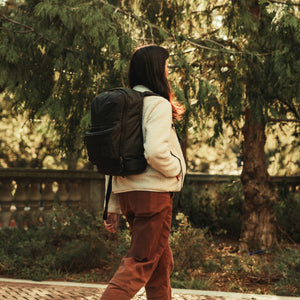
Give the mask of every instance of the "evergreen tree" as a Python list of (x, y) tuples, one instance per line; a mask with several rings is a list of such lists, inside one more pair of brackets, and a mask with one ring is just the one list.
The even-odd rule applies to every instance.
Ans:
[(0, 49), (0, 86), (7, 92), (13, 92), (14, 107), (22, 111), (28, 111), (31, 118), (37, 118), (46, 114), (55, 122), (55, 127), (60, 137), (60, 148), (66, 152), (75, 161), (81, 153), (82, 143), (82, 129), (88, 122), (87, 112), (90, 102), (97, 93), (117, 85), (121, 85), (124, 78), (124, 61), (127, 62), (132, 50), (132, 42), (117, 16), (113, 6), (99, 1), (46, 1), (30, 0), (11, 6), (1, 6), (0, 33), (1, 44)]
[[(295, 126), (295, 134), (298, 134), (300, 118), (299, 103), (300, 87), (299, 83), (300, 75), (300, 30), (298, 6), (290, 2), (274, 1), (210, 1), (203, 12), (207, 15), (208, 29), (213, 22), (213, 14), (221, 16), (221, 25), (218, 30), (211, 29), (212, 34), (204, 39), (196, 35), (197, 23), (191, 24), (195, 30), (189, 38), (184, 36), (184, 40), (195, 47), (192, 66), (199, 83), (190, 87), (194, 92), (198, 91), (197, 102), (194, 102), (192, 111), (199, 113), (204, 112), (206, 117), (212, 117), (216, 120), (215, 127), (215, 137), (222, 133), (222, 127), (224, 123), (232, 127), (235, 133), (242, 132), (243, 138), (242, 153), (243, 163), (243, 170), (241, 176), (245, 199), (242, 222), (241, 249), (246, 249), (251, 246), (257, 249), (270, 247), (276, 244), (276, 219), (273, 207), (277, 200), (277, 196), (270, 183), (264, 147), (266, 140), (265, 129), (268, 124), (281, 121), (282, 125), (292, 122)], [(206, 74), (201, 78), (198, 74)]]
[(241, 176), (245, 199), (242, 222), (241, 249), (246, 249), (251, 246), (256, 249), (270, 247), (276, 245), (276, 218), (273, 206), (277, 200), (277, 195), (270, 183), (264, 146), (266, 141), (266, 127), (279, 121), (284, 129), (284, 125), (293, 123), (296, 136), (299, 132), (300, 114), (299, 108), (300, 80), (300, 41), (299, 4), (289, 1), (266, 0), (218, 1), (174, 1), (156, 3), (141, 1), (146, 20), (150, 20), (152, 25), (151, 37), (155, 42), (169, 45), (173, 53), (174, 81), (179, 86), (175, 95), (185, 103), (187, 110), (183, 126), (184, 132), (191, 125), (190, 120), (193, 118), (199, 122), (213, 118), (215, 120), (213, 141), (222, 134), (224, 124), (231, 127), (235, 135), (242, 134), (243, 138), (242, 152), (243, 168)]
[(95, 94), (108, 88), (126, 84), (126, 71), (133, 48), (137, 45), (155, 43), (168, 47), (171, 53), (170, 79), (178, 100), (186, 105), (186, 113), (181, 128), (183, 134), (196, 120), (199, 129), (206, 119), (215, 119), (213, 142), (222, 132), (224, 124), (233, 128), (234, 135), (243, 134), (243, 170), (241, 178), (243, 183), (245, 199), (241, 248), (245, 249), (250, 245), (261, 248), (270, 247), (276, 243), (276, 220), (273, 209), (277, 197), (269, 182), (264, 146), (266, 139), (265, 130), (267, 125), (279, 121), (283, 124), (294, 122), (296, 135), (300, 119), (299, 104), (300, 55), (299, 50), (300, 37), (298, 4), (288, 1), (268, 0), (174, 0), (168, 1), (96, 0), (87, 2), (82, 0), (63, 1), (59, 0), (28, 0), (16, 6), (1, 7), (0, 32), (0, 87), (14, 94), (14, 106), (30, 112), (32, 117), (47, 114), (53, 119), (60, 138), (60, 146), (76, 160), (82, 148), (82, 132), (89, 121), (87, 116), (88, 106)]

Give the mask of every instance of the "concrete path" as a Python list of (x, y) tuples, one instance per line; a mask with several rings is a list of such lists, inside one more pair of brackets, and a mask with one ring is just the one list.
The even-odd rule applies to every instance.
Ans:
[[(0, 278), (0, 300), (60, 300), (64, 299), (91, 300), (99, 300), (102, 293), (107, 286), (99, 284), (89, 284), (69, 282), (59, 282), (49, 281), (39, 282), (24, 280)], [(209, 291), (190, 290), (178, 289), (173, 289), (173, 295), (172, 299), (177, 300), (250, 300), (300, 300), (300, 297), (284, 297), (264, 295), (251, 294), (229, 293)], [(145, 292), (143, 289), (132, 299), (137, 300), (146, 300)]]

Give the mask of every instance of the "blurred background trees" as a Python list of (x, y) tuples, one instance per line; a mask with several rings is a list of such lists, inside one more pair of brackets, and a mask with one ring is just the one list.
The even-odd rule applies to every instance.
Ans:
[[(69, 169), (75, 169), (85, 156), (82, 138), (89, 123), (89, 104), (96, 94), (108, 88), (127, 85), (127, 67), (133, 49), (141, 45), (154, 43), (167, 47), (170, 51), (170, 80), (177, 99), (186, 106), (185, 118), (177, 127), (183, 140), (190, 170), (210, 170), (200, 150), (208, 146), (218, 146), (224, 160), (237, 161), (241, 175), (245, 200), (243, 209), (242, 246), (246, 248), (249, 243), (255, 243), (263, 247), (268, 247), (276, 243), (276, 220), (273, 209), (278, 197), (270, 186), (268, 168), (268, 162), (278, 154), (283, 142), (294, 157), (299, 145), (299, 125), (300, 65), (299, 4), (291, 1), (254, 0), (248, 1), (203, 0), (189, 1), (182, 0), (162, 1), (107, 1), (101, 0), (88, 2), (79, 0), (65, 1), (28, 0), (24, 1), (5, 1), (1, 8), (0, 29), (0, 83), (3, 104), (9, 98), (10, 110), (17, 115), (21, 114), (33, 124), (41, 123), (36, 130), (42, 130), (44, 134), (40, 144), (33, 147), (37, 153), (35, 159), (42, 160), (46, 154), (60, 157)], [(266, 133), (271, 131), (276, 146), (265, 155)], [(5, 157), (5, 149), (9, 149), (5, 138), (1, 140), (2, 156), (7, 166), (11, 165)], [(43, 163), (29, 161), (28, 166), (44, 167)], [(281, 137), (286, 134), (292, 137), (284, 143), (278, 136), (279, 132)], [(299, 165), (299, 157), (292, 164), (295, 171)], [(223, 144), (218, 144), (223, 135), (228, 137)], [(196, 140), (205, 138), (205, 143), (201, 145)], [(55, 132), (46, 138), (45, 132)], [(22, 135), (31, 135), (30, 130)], [(223, 147), (226, 142), (230, 147)]]

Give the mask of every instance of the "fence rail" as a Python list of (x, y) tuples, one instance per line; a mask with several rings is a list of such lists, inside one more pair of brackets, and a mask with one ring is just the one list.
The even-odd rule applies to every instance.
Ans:
[(94, 213), (101, 211), (103, 206), (104, 192), (104, 176), (94, 171), (82, 170), (82, 171), (48, 170), (26, 169), (18, 168), (10, 168), (6, 169), (0, 169), (0, 220), (2, 228), (12, 226), (16, 226), (22, 228), (42, 222), (53, 207), (54, 203), (57, 202), (63, 206), (75, 209), (80, 208), (84, 208)]
[[(95, 171), (87, 170), (65, 171), (67, 170), (46, 170), (15, 168), (1, 168), (0, 173), (0, 220), (2, 228), (13, 226), (21, 228), (42, 222), (45, 217), (52, 209), (55, 202), (59, 203), (63, 206), (75, 209), (84, 208), (94, 213), (99, 214), (103, 207), (104, 191), (104, 176)], [(186, 176), (186, 183), (192, 182), (198, 185), (211, 185), (239, 180), (239, 176), (223, 175), (197, 174), (191, 173)], [(275, 176), (270, 178), (271, 182), (277, 184), (285, 183), (291, 192), (299, 192), (300, 188), (300, 176)]]
[[(235, 180), (240, 180), (240, 176), (238, 175), (223, 175), (203, 174), (189, 173), (186, 177), (187, 181), (199, 183), (201, 185), (206, 184), (210, 184), (222, 183), (231, 182)], [(285, 184), (291, 192), (300, 192), (300, 176), (271, 176), (270, 178), (270, 182), (277, 185), (280, 184)]]

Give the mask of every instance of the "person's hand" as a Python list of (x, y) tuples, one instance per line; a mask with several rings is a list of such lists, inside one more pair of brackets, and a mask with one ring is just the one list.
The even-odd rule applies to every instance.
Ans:
[(112, 233), (115, 233), (117, 230), (119, 223), (119, 214), (115, 213), (108, 213), (107, 216), (107, 220), (104, 220), (104, 224), (106, 229), (107, 230)]

